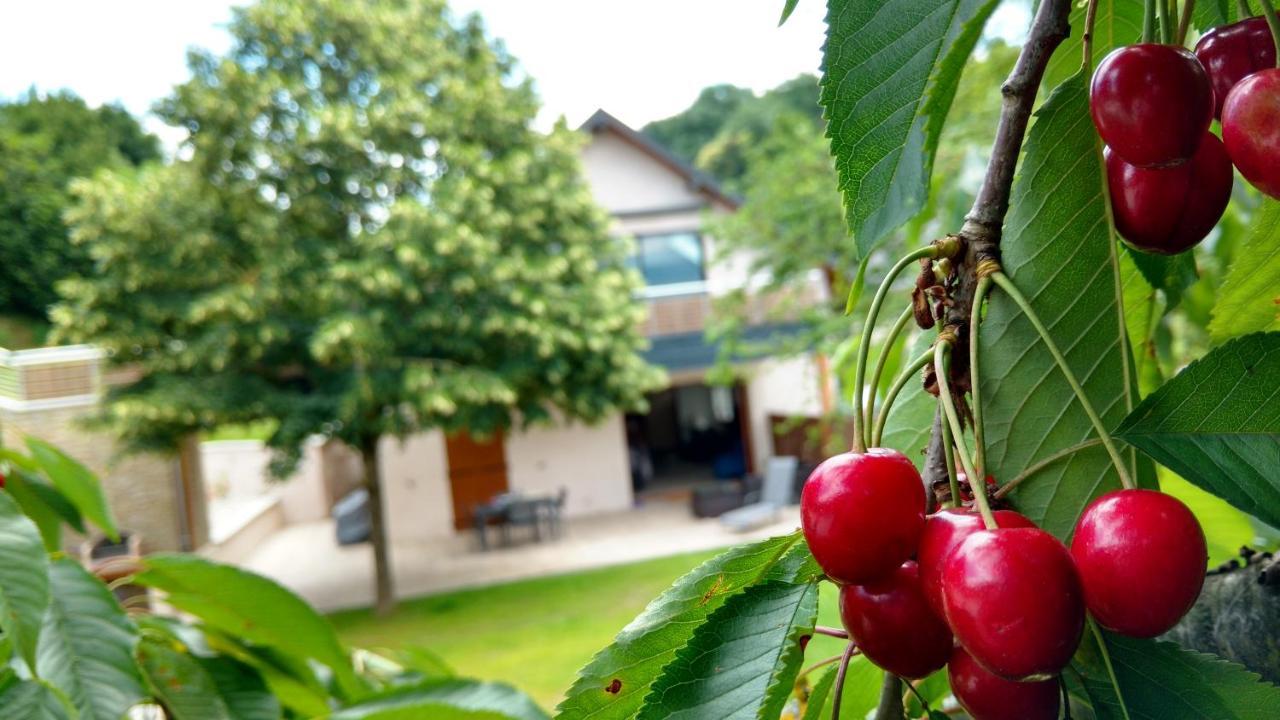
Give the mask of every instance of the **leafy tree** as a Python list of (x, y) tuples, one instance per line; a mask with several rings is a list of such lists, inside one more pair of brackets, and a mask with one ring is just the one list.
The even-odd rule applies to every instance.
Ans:
[(689, 162), (694, 161), (699, 151), (719, 133), (727, 118), (744, 105), (756, 99), (751, 90), (727, 84), (705, 88), (689, 108), (674, 116), (647, 124), (642, 131), (670, 151)]
[(56, 319), (65, 336), (103, 344), (119, 363), (138, 366), (141, 378), (110, 393), (104, 419), (136, 446), (171, 448), (181, 435), (268, 418), (278, 423), (267, 444), (281, 452), (277, 470), (286, 470), (310, 435), (340, 439), (361, 453), (371, 500), (378, 607), (387, 611), (393, 602), (379, 479), (379, 439), (435, 428), (480, 434), (555, 419), (595, 421), (623, 408), (639, 407), (657, 372), (643, 362), (633, 274), (624, 269), (625, 244), (608, 236), (606, 215), (593, 204), (577, 165), (577, 136), (560, 126), (547, 136), (531, 128), (538, 104), (528, 82), (514, 79), (514, 60), (488, 38), (478, 17), (455, 21), (442, 2), (370, 2), (267, 0), (235, 12), (232, 49), (224, 58), (198, 52), (190, 58), (193, 77), (160, 106), (164, 118), (190, 131), (187, 162), (134, 174), (106, 174), (76, 187), (77, 204), (71, 212), (76, 240), (92, 254), (98, 272), (66, 284)]
[(70, 242), (61, 215), (68, 202), (67, 186), (73, 178), (91, 175), (97, 168), (137, 166), (160, 157), (158, 139), (144, 132), (127, 110), (110, 104), (94, 109), (69, 91), (41, 96), (32, 90), (15, 102), (0, 105), (0, 311), (43, 320), (48, 306), (56, 301), (54, 283), (65, 277), (86, 271), (88, 256)]

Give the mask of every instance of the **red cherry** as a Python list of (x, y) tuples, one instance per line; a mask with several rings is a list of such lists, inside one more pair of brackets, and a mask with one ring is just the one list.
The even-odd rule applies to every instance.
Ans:
[(1212, 120), (1214, 105), (1213, 92), (1207, 73), (1193, 54), (1184, 48), (1157, 44), (1140, 44), (1116, 49), (1101, 62), (1092, 79), (1090, 103), (1094, 123), (1104, 142), (1129, 163), (1142, 167), (1164, 167), (1178, 164), (1192, 157)]
[(1229, 201), (1234, 180), (1231, 161), (1222, 142), (1207, 131), (1191, 161), (1170, 168), (1140, 168), (1126, 162), (1108, 147), (1104, 152), (1114, 217), (1117, 229), (1122, 237), (1137, 249), (1151, 253), (1174, 254), (1187, 250), (1207, 236), (1221, 217)]
[(901, 677), (922, 678), (942, 668), (950, 655), (953, 643), (951, 633), (945, 622), (930, 608), (924, 597), (917, 564), (908, 560), (889, 575), (864, 585), (846, 585), (841, 588), (840, 597), (841, 618), (852, 639), (868, 659), (881, 668)]
[(1101, 625), (1124, 635), (1143, 638), (1158, 636), (1173, 627), (1193, 605), (1202, 588), (1208, 557), (1204, 533), (1192, 512), (1179, 499), (1151, 489), (1118, 490), (1102, 496), (1087, 507), (1077, 524), (1070, 549), (1084, 588), (1086, 606)]
[(1056, 679), (1027, 682), (1017, 682), (1006, 680), (985, 670), (962, 647), (956, 647), (948, 663), (948, 676), (952, 692), (966, 712), (975, 720), (1057, 720), (1060, 703), (1059, 685)]
[(804, 535), (813, 555), (828, 577), (842, 584), (866, 583), (889, 574), (914, 553), (924, 524), (925, 498), (922, 479), (910, 460), (896, 450), (873, 448), (863, 453), (845, 453), (828, 458), (814, 470), (804, 485), (801, 497), (801, 519)]
[(1045, 679), (1059, 672), (1069, 662), (1080, 641), (1084, 623), (1084, 607), (1079, 579), (1067, 549), (1055, 537), (1035, 527), (975, 531), (949, 555), (944, 565), (942, 584), (946, 617), (958, 642), (985, 668), (1006, 679), (1020, 681)]
[[(928, 516), (920, 541), (917, 556), (923, 589), (931, 607), (941, 616), (945, 613), (942, 596), (942, 573), (944, 563), (951, 551), (970, 535), (985, 528), (980, 514), (970, 510), (947, 508)], [(1013, 510), (999, 510), (994, 513), (998, 526), (1003, 528), (1022, 527), (1035, 527), (1033, 522)]]
[(1212, 29), (1199, 40), (1194, 51), (1210, 78), (1216, 101), (1215, 116), (1220, 117), (1224, 101), (1231, 89), (1246, 76), (1261, 70), (1276, 67), (1276, 48), (1266, 18), (1260, 16)]
[(1226, 98), (1222, 113), (1223, 140), (1231, 160), (1246, 179), (1265, 194), (1280, 200), (1280, 69), (1273, 68), (1255, 73), (1240, 81)]

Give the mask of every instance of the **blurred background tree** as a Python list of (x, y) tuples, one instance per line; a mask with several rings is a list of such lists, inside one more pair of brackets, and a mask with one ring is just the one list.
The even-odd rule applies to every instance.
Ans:
[(33, 89), (14, 102), (0, 104), (0, 315), (15, 316), (37, 327), (44, 323), (48, 306), (56, 301), (55, 283), (65, 277), (83, 272), (89, 267), (87, 252), (71, 243), (61, 215), (68, 203), (68, 185), (73, 178), (87, 176), (101, 168), (134, 167), (161, 157), (158, 139), (144, 131), (127, 110), (113, 104), (91, 109), (81, 98), (69, 92), (40, 95)]
[(191, 54), (192, 78), (159, 106), (161, 116), (190, 133), (176, 164), (135, 173), (109, 172), (74, 187), (73, 239), (94, 258), (94, 272), (64, 284), (65, 301), (54, 312), (61, 337), (105, 346), (117, 362), (141, 370), (140, 380), (112, 390), (102, 417), (135, 447), (170, 449), (185, 435), (266, 419), (276, 424), (266, 444), (279, 451), (278, 472), (287, 471), (313, 434), (340, 440), (361, 453), (370, 500), (379, 610), (390, 610), (393, 598), (379, 478), (379, 440), (432, 428), (481, 434), (555, 418), (594, 421), (620, 409), (638, 408), (660, 377), (640, 356), (642, 308), (632, 301), (637, 279), (625, 266), (626, 244), (612, 237), (579, 171), (576, 135), (559, 125), (549, 136), (532, 128), (539, 101), (502, 46), (489, 40), (479, 17), (454, 18), (443, 1), (265, 0), (235, 12), (228, 55)]

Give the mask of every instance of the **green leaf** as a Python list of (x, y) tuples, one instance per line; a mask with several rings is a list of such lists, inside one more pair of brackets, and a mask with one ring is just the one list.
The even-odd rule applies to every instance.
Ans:
[(36, 653), (42, 620), (49, 602), (49, 558), (45, 551), (39, 531), (33, 522), (23, 514), (16, 503), (5, 493), (0, 493), (0, 629), (13, 639), (16, 648), (29, 667), (36, 668)]
[[(1123, 321), (1121, 265), (1106, 202), (1099, 143), (1089, 115), (1087, 80), (1079, 74), (1055, 90), (1039, 112), (1026, 144), (1021, 170), (1015, 181), (1002, 249), (1005, 271), (1032, 303), (1107, 427), (1115, 427), (1135, 403), (1136, 390)], [(1033, 464), (1097, 436), (1092, 425), (1038, 333), (1012, 300), (997, 289), (991, 296), (981, 332), (980, 364), (989, 471), (1000, 481), (1008, 480)], [(1036, 523), (1060, 538), (1066, 538), (1083, 508), (1101, 493), (1121, 487), (1105, 449), (1093, 446), (1070, 455), (1030, 477), (1010, 495), (1016, 507)], [(1140, 482), (1154, 483), (1154, 469), (1144, 461), (1138, 473)]]
[(286, 708), (303, 717), (317, 717), (329, 712), (329, 693), (305, 661), (292, 659), (287, 656), (262, 647), (250, 648), (228, 635), (215, 631), (210, 631), (206, 633), (207, 644), (215, 651), (226, 655), (256, 670), (264, 680), (271, 692)]
[(928, 198), (931, 172), (938, 141), (964, 66), (988, 18), (998, 4), (996, 0), (830, 0), (828, 7), (828, 35), (824, 50), (824, 72), (821, 97), (847, 215), (860, 255), (866, 255), (884, 238), (918, 213)]
[[(1135, 43), (1141, 38), (1143, 19), (1143, 2), (1136, 0), (1098, 0), (1093, 39), (1094, 67), (1113, 49)], [(1083, 33), (1087, 3), (1073, 2), (1069, 20), (1071, 28), (1070, 34), (1058, 47), (1051, 58), (1046, 70), (1043, 87), (1052, 89), (1073, 76), (1081, 69), (1083, 60)]]
[(1220, 343), (1230, 338), (1258, 331), (1280, 330), (1280, 284), (1276, 283), (1280, 275), (1280, 201), (1267, 199), (1256, 212), (1252, 227), (1244, 246), (1235, 254), (1235, 258), (1218, 291), (1209, 326), (1210, 334), (1215, 343)]
[(548, 716), (525, 694), (505, 684), (459, 679), (445, 679), (397, 690), (377, 696), (332, 714), (329, 720), (419, 720), (425, 718), (436, 720), (545, 720)]
[(62, 526), (64, 522), (82, 534), (86, 531), (80, 513), (58, 490), (37, 477), (24, 471), (17, 471), (10, 476), (6, 484), (6, 488), (21, 507), (24, 513), (35, 522), (49, 552), (61, 551)]
[(144, 637), (136, 647), (136, 657), (155, 698), (164, 706), (171, 720), (236, 720), (221, 697), (213, 680), (197, 660), (179, 650), (170, 643)]
[(806, 702), (801, 720), (824, 720), (829, 714), (824, 715), (825, 706), (833, 688), (838, 666), (833, 666), (828, 668), (811, 688)]
[(799, 0), (786, 0), (778, 25), (781, 26), (787, 21), (797, 6)]
[[(884, 673), (863, 656), (859, 655), (852, 658), (847, 671), (842, 696), (841, 716), (845, 718), (864, 718), (878, 706)], [(838, 667), (832, 667), (816, 687), (803, 720), (825, 720), (832, 717), (832, 707), (834, 700), (833, 686)], [(818, 689), (826, 682), (822, 695), (818, 698)]]
[(105, 585), (75, 561), (65, 557), (54, 561), (50, 567), (51, 599), (44, 620), (37, 659), (37, 670), (40, 676), (62, 689), (79, 711), (81, 720), (117, 720), (145, 696), (134, 658), (134, 648), (137, 642), (136, 629)]
[(1158, 255), (1136, 251), (1124, 244), (1125, 250), (1149, 284), (1154, 288), (1162, 291), (1166, 299), (1166, 308), (1171, 309), (1177, 306), (1181, 299), (1183, 292), (1197, 282), (1199, 278), (1193, 252), (1186, 252), (1172, 256)]
[[(937, 399), (925, 390), (922, 375), (918, 374), (916, 378), (908, 382), (897, 398), (887, 419), (881, 445), (899, 450), (912, 460), (918, 469), (923, 469), (934, 416), (937, 406)], [(916, 358), (928, 349), (937, 336), (931, 332), (922, 332), (915, 339), (905, 357)]]
[(1230, 23), (1239, 18), (1235, 2), (1231, 0), (1199, 0), (1193, 10), (1193, 26), (1203, 33), (1210, 28)]
[(227, 657), (212, 657), (197, 660), (212, 680), (231, 716), (237, 720), (278, 720), (283, 716), (280, 702), (271, 692), (261, 675), (250, 666)]
[(850, 286), (843, 314), (847, 316), (851, 315), (855, 309), (862, 295), (864, 289), (866, 272), (870, 256), (865, 254), (860, 263), (854, 279)]
[[(1174, 643), (1128, 638), (1103, 631), (1104, 637), (1129, 720), (1273, 720), (1280, 705), (1280, 688), (1261, 681), (1258, 675), (1215, 656), (1182, 649)], [(1097, 638), (1090, 634), (1086, 638), (1073, 664), (1099, 720), (1122, 720), (1124, 716), (1101, 654)]]
[(291, 591), (262, 576), (195, 556), (178, 554), (159, 554), (147, 557), (143, 562), (144, 570), (135, 577), (137, 583), (165, 591), (168, 595), (167, 602), (177, 608), (200, 618), (209, 625), (250, 642), (278, 649), (287, 653), (316, 660), (333, 670), (340, 686), (349, 697), (360, 694), (361, 686), (331, 625), (303, 600)]
[(1145, 278), (1130, 253), (1122, 253), (1119, 257), (1121, 271), (1122, 293), (1127, 335), (1135, 366), (1135, 374), (1141, 395), (1149, 394), (1162, 384), (1163, 379), (1157, 355), (1155, 336), (1159, 319), (1163, 316), (1165, 305), (1162, 296)]
[(82, 514), (96, 525), (113, 540), (119, 540), (117, 527), (108, 505), (101, 485), (97, 477), (83, 465), (54, 446), (36, 438), (28, 436), (26, 440), (29, 449), (53, 484)]
[(45, 683), (37, 680), (25, 680), (17, 681), (10, 675), (0, 686), (0, 706), (4, 711), (3, 717), (7, 720), (78, 720), (75, 710), (56, 690)]
[(811, 636), (817, 615), (817, 586), (770, 583), (751, 587), (729, 599), (704, 621), (655, 682), (638, 716), (638, 720), (758, 718), (777, 718), (788, 699), (803, 658), (803, 636)]
[(1280, 399), (1280, 332), (1254, 334), (1232, 340), (1194, 362), (1149, 397), (1124, 420), (1114, 434), (1188, 480), (1269, 524), (1280, 526)]
[(816, 568), (798, 533), (788, 535), (734, 548), (704, 563), (677, 580), (674, 585), (649, 603), (645, 610), (619, 633), (612, 644), (600, 651), (582, 671), (558, 709), (557, 720), (589, 719), (596, 720), (633, 718), (663, 670), (690, 641), (696, 628), (731, 597), (756, 584), (770, 580), (803, 584), (813, 579)]

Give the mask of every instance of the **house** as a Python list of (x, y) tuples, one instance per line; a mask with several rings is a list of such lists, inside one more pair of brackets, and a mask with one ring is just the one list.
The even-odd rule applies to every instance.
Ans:
[[(515, 431), (485, 440), (433, 431), (402, 440), (386, 438), (381, 449), (388, 531), (394, 541), (435, 539), (471, 527), (471, 509), (503, 491), (551, 495), (566, 489), (569, 517), (631, 509), (638, 496), (688, 490), (690, 486), (755, 470), (774, 452), (773, 421), (777, 416), (816, 415), (823, 409), (824, 377), (814, 357), (744, 361), (737, 366), (741, 380), (730, 387), (712, 386), (706, 379), (719, 351), (704, 338), (715, 297), (760, 283), (749, 274), (750, 256), (717, 258), (716, 240), (703, 231), (707, 214), (735, 212), (739, 203), (711, 179), (601, 110), (582, 126), (587, 141), (582, 152), (583, 168), (597, 201), (614, 216), (614, 232), (634, 239), (634, 265), (646, 281), (637, 301), (647, 304), (648, 358), (668, 371), (669, 386), (651, 395), (648, 413), (614, 416), (596, 425), (573, 423)], [(205, 442), (195, 457), (117, 460), (110, 439), (79, 430), (74, 418), (91, 410), (103, 385), (102, 354), (88, 347), (12, 352), (0, 358), (0, 422), (9, 443), (26, 431), (65, 445), (102, 474), (123, 525), (141, 529), (151, 550), (201, 547), (226, 560), (242, 557), (263, 537), (283, 525), (324, 519), (335, 502), (358, 483), (359, 463), (342, 445), (317, 441), (307, 448), (298, 474), (286, 484), (266, 483), (267, 452), (255, 441)], [(751, 292), (750, 316), (760, 319), (747, 333), (758, 340), (787, 329), (765, 319), (775, 298)], [(816, 271), (811, 286), (798, 289), (802, 303), (825, 301), (825, 286)]]

